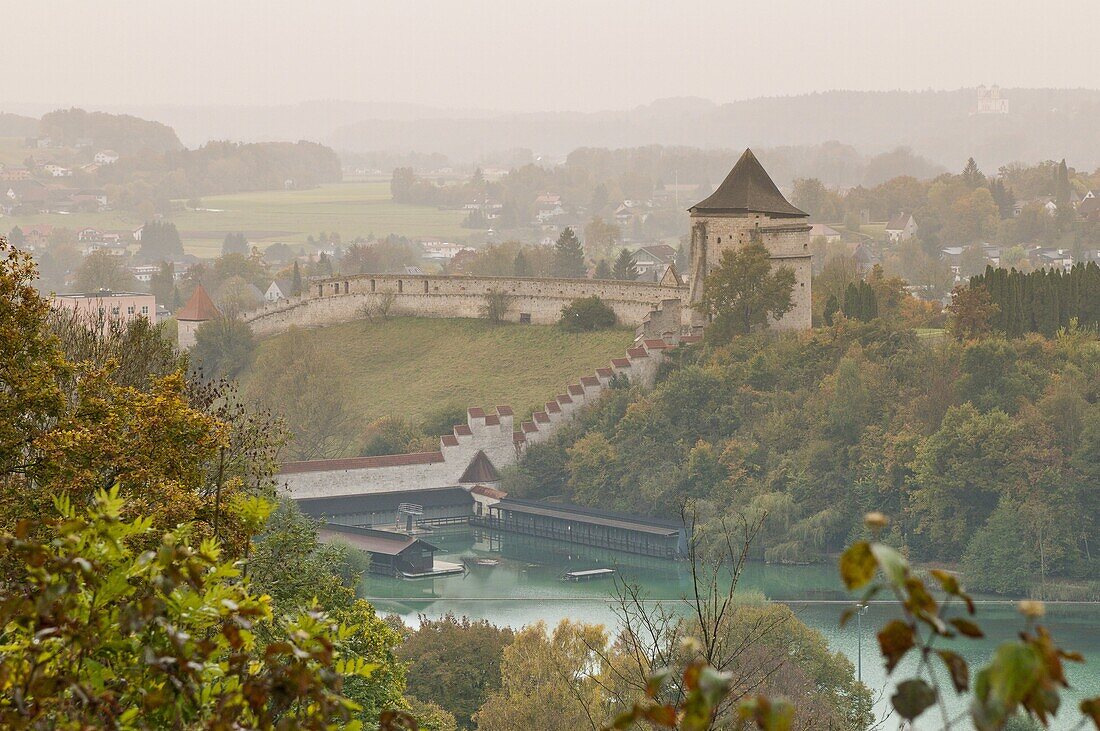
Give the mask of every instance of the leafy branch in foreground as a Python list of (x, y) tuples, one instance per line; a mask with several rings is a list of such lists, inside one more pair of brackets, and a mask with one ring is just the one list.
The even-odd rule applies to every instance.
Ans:
[[(903, 616), (887, 623), (877, 636), (888, 674), (912, 651), (918, 656), (915, 675), (899, 682), (890, 702), (901, 717), (912, 722), (933, 706), (939, 706), (943, 728), (949, 729), (967, 717), (979, 731), (1001, 730), (1019, 710), (1046, 726), (1061, 706), (1060, 690), (1069, 687), (1063, 668), (1063, 662), (1084, 662), (1081, 654), (1058, 648), (1048, 630), (1037, 622), (1046, 611), (1039, 601), (1020, 601), (1019, 608), (1027, 622), (1018, 639), (1000, 644), (990, 664), (977, 673), (971, 685), (971, 669), (961, 654), (934, 646), (943, 639), (984, 637), (982, 630), (972, 618), (978, 613), (972, 598), (964, 592), (955, 574), (936, 569), (930, 572), (942, 595), (938, 600), (923, 580), (914, 575), (906, 559), (892, 547), (878, 542), (859, 541), (850, 546), (839, 559), (840, 574), (848, 590), (864, 590), (859, 606), (864, 606), (882, 591), (893, 593)], [(938, 661), (946, 671), (957, 694), (974, 692), (969, 711), (953, 718), (948, 714), (935, 667)], [(1100, 697), (1083, 701), (1079, 708), (1084, 715), (1078, 727), (1083, 727), (1090, 718), (1100, 729)], [(883, 514), (871, 513), (866, 517), (866, 525), (877, 534), (889, 523)], [(848, 609), (840, 620), (846, 622), (859, 609)]]

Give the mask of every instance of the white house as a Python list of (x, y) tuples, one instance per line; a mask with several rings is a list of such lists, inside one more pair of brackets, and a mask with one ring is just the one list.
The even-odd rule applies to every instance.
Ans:
[(441, 260), (451, 260), (458, 254), (465, 251), (474, 251), (473, 248), (462, 244), (447, 242), (424, 242), (425, 254), (425, 258)]
[(118, 153), (113, 150), (107, 149), (109, 150), (102, 150), (96, 153), (94, 157), (94, 162), (103, 165), (111, 165), (118, 161), (119, 157)]
[(898, 243), (912, 238), (916, 235), (918, 228), (914, 218), (911, 214), (904, 212), (900, 212), (889, 220), (886, 227), (886, 233), (890, 243)]
[(263, 297), (266, 302), (272, 303), (290, 299), (293, 295), (293, 285), (291, 281), (284, 279), (276, 279), (271, 282), (268, 288), (264, 292)]
[(49, 173), (53, 177), (71, 177), (73, 173), (71, 169), (53, 163), (49, 163), (43, 166), (44, 170)]

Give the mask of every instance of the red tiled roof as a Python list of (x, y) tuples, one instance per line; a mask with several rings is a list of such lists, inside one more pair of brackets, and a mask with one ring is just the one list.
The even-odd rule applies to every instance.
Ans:
[(176, 320), (204, 322), (215, 319), (221, 315), (219, 311), (200, 283), (195, 289), (188, 301), (176, 314)]
[(469, 464), (463, 474), (459, 479), (460, 484), (491, 482), (500, 482), (500, 476), (495, 467), (483, 451), (479, 450)]
[(472, 407), (468, 409), (468, 413), (469, 417), (476, 418), (484, 418), (486, 415), (484, 409), (479, 407)]
[(454, 425), (454, 434), (457, 436), (471, 436), (472, 432), (471, 428), (467, 425), (464, 424)]
[(488, 426), (500, 426), (500, 419), (498, 415), (493, 414), (485, 416), (485, 424)]
[(470, 489), (471, 493), (494, 499), (500, 499), (507, 497), (507, 493), (484, 485), (476, 485)]
[(443, 435), (441, 439), (444, 446), (453, 447), (458, 446), (459, 442), (457, 437), (452, 434), (450, 435)]
[(512, 416), (514, 415), (512, 407), (506, 405), (502, 406), (497, 406), (496, 409), (498, 416)]
[(647, 339), (643, 341), (644, 345), (647, 349), (665, 349), (671, 347), (668, 343), (661, 339)]
[(568, 390), (571, 395), (577, 395), (584, 396), (584, 391), (583, 387), (578, 384), (568, 386)]
[(550, 418), (546, 412), (534, 412), (532, 415), (533, 420), (538, 423), (550, 423)]
[(520, 432), (513, 432), (513, 443), (521, 443), (526, 441), (526, 437), (524, 433)]
[(599, 376), (606, 377), (611, 377), (613, 374), (613, 370), (610, 368), (597, 368), (596, 372)]
[(614, 358), (611, 362), (614, 367), (619, 368), (629, 368), (631, 364), (628, 358)]
[(599, 386), (599, 381), (598, 377), (594, 376), (582, 376), (580, 380), (582, 386)]
[(680, 339), (681, 343), (686, 344), (694, 344), (702, 341), (702, 336), (696, 335), (691, 335), (689, 336), (682, 336)]
[(527, 421), (522, 423), (521, 428), (524, 433), (532, 433), (538, 431), (538, 428), (533, 422)]
[(545, 404), (545, 411), (549, 413), (561, 413), (561, 409), (559, 405), (556, 401), (550, 401)]
[(439, 463), (445, 461), (441, 452), (421, 452), (406, 454), (348, 458), (291, 462), (283, 463), (280, 467), (279, 474), (290, 474), (325, 471), (340, 471)]
[(643, 348), (629, 348), (627, 351), (628, 356), (631, 358), (643, 358), (648, 357), (647, 351)]
[(568, 395), (563, 394), (556, 397), (557, 402), (560, 404), (573, 403), (572, 398)]

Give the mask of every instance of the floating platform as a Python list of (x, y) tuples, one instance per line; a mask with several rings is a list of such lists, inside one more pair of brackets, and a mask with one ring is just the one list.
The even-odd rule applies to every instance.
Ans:
[(466, 572), (466, 567), (460, 564), (434, 559), (432, 570), (425, 572), (414, 573), (405, 571), (400, 571), (400, 577), (408, 579), (431, 578), (456, 574), (462, 574)]
[(601, 568), (596, 569), (573, 571), (567, 572), (561, 576), (562, 580), (577, 582), (608, 578), (616, 574), (616, 569), (610, 568)]

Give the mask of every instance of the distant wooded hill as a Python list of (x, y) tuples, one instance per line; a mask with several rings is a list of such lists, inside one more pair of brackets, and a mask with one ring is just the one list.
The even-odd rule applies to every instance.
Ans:
[(39, 120), (33, 118), (15, 114), (0, 112), (0, 137), (32, 137), (38, 135), (39, 124)]
[(540, 154), (563, 155), (578, 147), (622, 148), (654, 144), (729, 148), (813, 145), (836, 139), (870, 155), (905, 145), (937, 164), (953, 169), (972, 155), (985, 170), (1016, 161), (1030, 162), (1067, 158), (1086, 168), (1100, 165), (1100, 148), (1095, 141), (1095, 131), (1100, 125), (1100, 91), (1080, 89), (1002, 89), (1009, 114), (974, 114), (979, 96), (975, 88), (952, 91), (906, 92), (835, 91), (792, 97), (761, 98), (721, 105), (695, 98), (667, 99), (630, 110), (589, 113), (540, 113), (418, 119), (379, 117), (340, 127), (325, 140), (337, 149), (355, 152), (390, 150), (444, 153), (454, 160), (475, 160), (511, 148), (529, 148)]
[(111, 149), (122, 155), (131, 155), (139, 153), (162, 153), (183, 149), (181, 142), (172, 128), (164, 124), (128, 115), (117, 115), (72, 108), (65, 110), (59, 110), (43, 115), (40, 124), (39, 134), (62, 146), (77, 147), (80, 140), (87, 140), (95, 149)]

